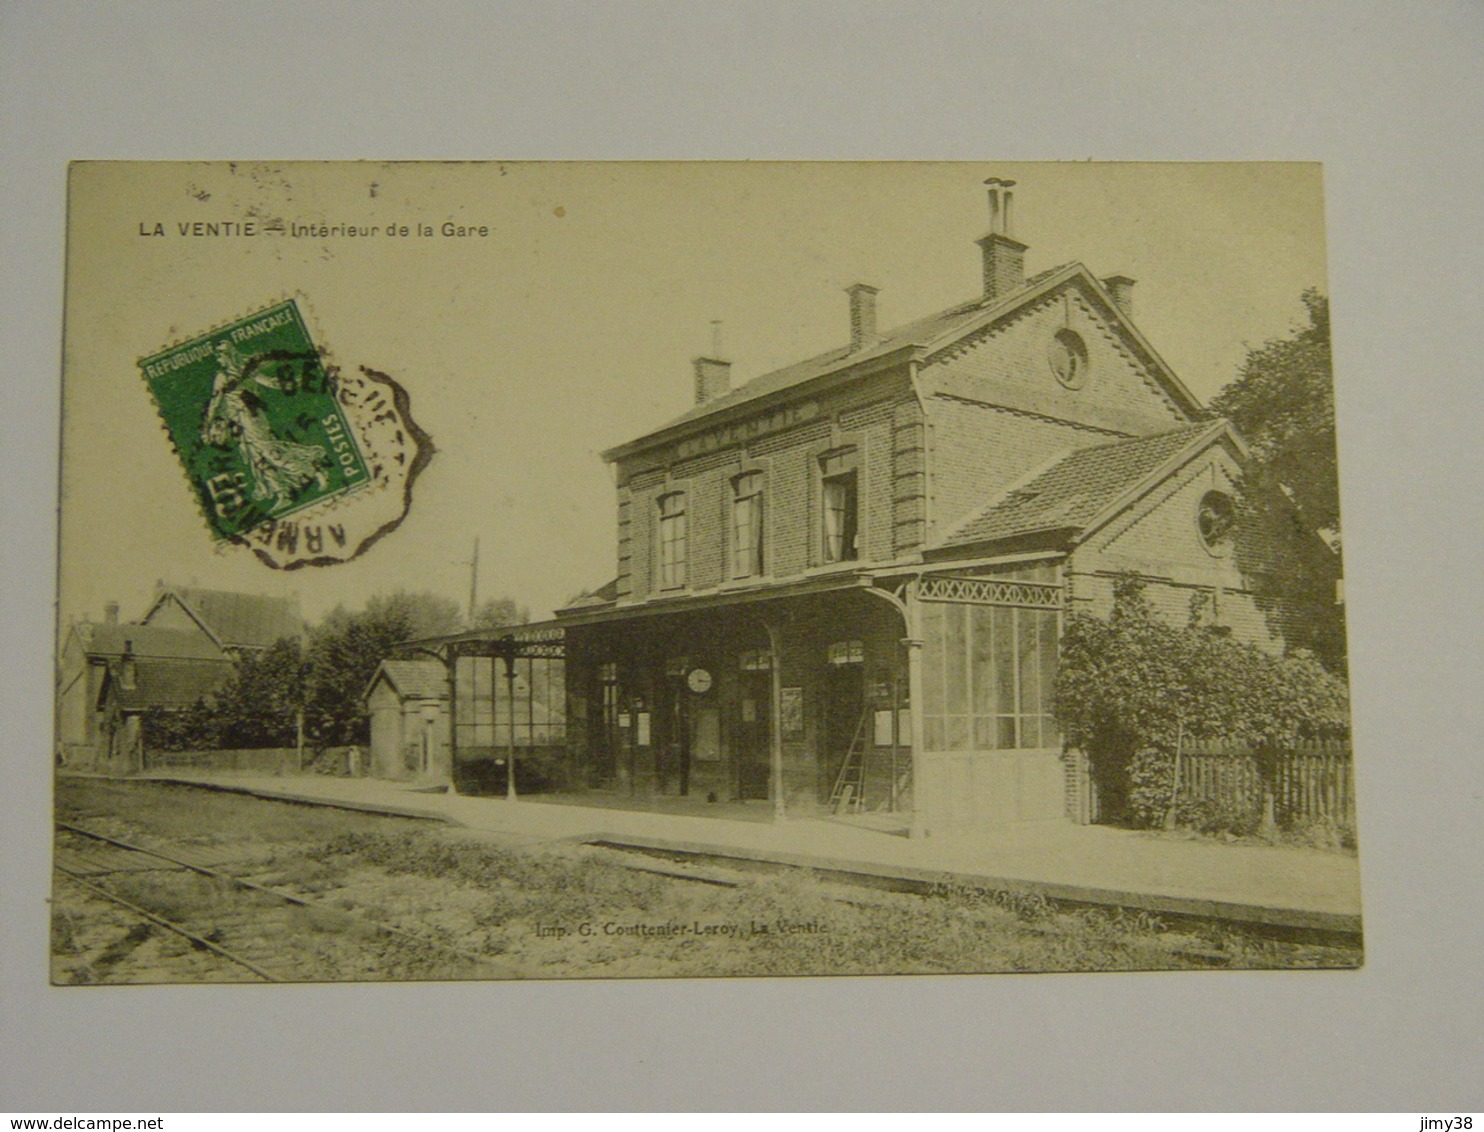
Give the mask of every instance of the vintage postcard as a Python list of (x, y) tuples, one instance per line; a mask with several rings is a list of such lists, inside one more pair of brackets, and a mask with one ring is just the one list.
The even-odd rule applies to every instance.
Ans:
[(1356, 967), (1363, 961), (1320, 167), (1311, 164), (881, 163), (241, 163), (78, 162), (70, 169), (63, 390), (52, 978), (56, 984), (803, 975)]

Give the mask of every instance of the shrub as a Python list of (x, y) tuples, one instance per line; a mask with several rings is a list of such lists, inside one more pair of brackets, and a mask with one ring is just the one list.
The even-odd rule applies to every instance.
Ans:
[(1238, 807), (1184, 807), (1174, 796), (1177, 755), (1192, 741), (1222, 739), (1263, 747), (1337, 735), (1347, 727), (1348, 699), (1345, 684), (1302, 650), (1281, 659), (1196, 622), (1178, 629), (1160, 619), (1145, 600), (1142, 580), (1127, 575), (1116, 582), (1114, 608), (1106, 620), (1083, 614), (1071, 615), (1063, 638), (1054, 698), (1055, 716), (1069, 744), (1085, 751), (1106, 796), (1124, 798), (1124, 817), (1150, 825), (1173, 819), (1185, 824), (1238, 831), (1252, 819)]
[(221, 745), (221, 734), (216, 711), (203, 700), (198, 699), (194, 705), (183, 710), (157, 707), (146, 709), (141, 716), (141, 738), (147, 750), (172, 752), (215, 749)]
[[(1128, 816), (1139, 825), (1153, 827), (1161, 825), (1169, 814), (1174, 788), (1174, 752), (1159, 748), (1144, 748), (1137, 752), (1129, 764)], [(1262, 804), (1233, 797), (1223, 797), (1218, 799), (1181, 797), (1176, 804), (1175, 817), (1177, 824), (1204, 833), (1230, 833), (1245, 836), (1256, 832), (1262, 821)]]

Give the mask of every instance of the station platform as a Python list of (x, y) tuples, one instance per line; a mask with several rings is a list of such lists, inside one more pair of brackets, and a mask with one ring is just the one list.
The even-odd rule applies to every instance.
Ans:
[(436, 820), (500, 835), (504, 842), (533, 847), (556, 842), (594, 844), (701, 859), (745, 861), (807, 868), (866, 883), (918, 887), (941, 885), (987, 890), (1031, 890), (1055, 900), (1263, 924), (1290, 929), (1358, 933), (1362, 924), (1358, 858), (1353, 853), (1292, 846), (1270, 846), (1056, 821), (1015, 823), (962, 835), (908, 838), (903, 825), (880, 815), (773, 817), (769, 802), (671, 808), (671, 812), (633, 809), (615, 804), (573, 804), (577, 796), (506, 798), (461, 795), (375, 779), (315, 775), (280, 776), (174, 771), (141, 776), (148, 780), (189, 784), (268, 798)]

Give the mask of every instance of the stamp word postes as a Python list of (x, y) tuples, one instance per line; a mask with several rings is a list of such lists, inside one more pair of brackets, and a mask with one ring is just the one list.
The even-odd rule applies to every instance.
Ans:
[(406, 394), (390, 377), (365, 368), (345, 379), (312, 340), (296, 299), (286, 300), (138, 361), (212, 536), (219, 542), (248, 546), (264, 563), (277, 568), (331, 564), (355, 557), (400, 522), (410, 504), (411, 483), (432, 452), (431, 443), (411, 420)]

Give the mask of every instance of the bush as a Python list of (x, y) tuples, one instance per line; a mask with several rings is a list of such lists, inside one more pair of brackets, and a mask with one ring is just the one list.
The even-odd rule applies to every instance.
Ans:
[[(1163, 825), (1169, 813), (1174, 785), (1174, 752), (1155, 748), (1144, 748), (1136, 753), (1129, 765), (1128, 817), (1137, 824), (1151, 829)], [(1261, 827), (1262, 806), (1234, 798), (1211, 799), (1182, 797), (1176, 807), (1175, 819), (1178, 825), (1204, 833), (1230, 833), (1242, 836), (1253, 834)]]
[(172, 752), (217, 749), (221, 744), (221, 735), (216, 711), (199, 698), (194, 705), (183, 710), (156, 707), (147, 709), (141, 714), (141, 737), (146, 750)]
[(1324, 818), (1303, 820), (1292, 824), (1282, 831), (1281, 839), (1284, 843), (1300, 845), (1311, 848), (1353, 850), (1357, 847), (1356, 833), (1353, 822)]
[[(1342, 734), (1349, 723), (1346, 684), (1302, 650), (1280, 658), (1194, 622), (1178, 630), (1158, 617), (1144, 598), (1142, 580), (1126, 575), (1116, 582), (1114, 607), (1108, 620), (1076, 613), (1067, 620), (1055, 689), (1054, 712), (1068, 743), (1085, 751), (1104, 798), (1122, 802), (1123, 813), (1107, 814), (1151, 825), (1166, 821), (1173, 793), (1175, 752), (1193, 741), (1224, 739), (1261, 748)], [(1183, 824), (1237, 832), (1253, 821), (1244, 808), (1211, 805), (1176, 807), (1175, 819)]]

